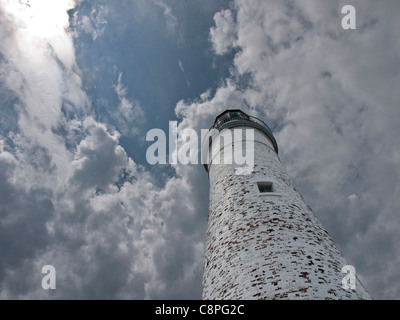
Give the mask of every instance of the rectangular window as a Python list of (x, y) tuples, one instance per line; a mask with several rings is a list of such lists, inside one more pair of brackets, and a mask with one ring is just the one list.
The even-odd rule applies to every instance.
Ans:
[(257, 182), (258, 188), (261, 194), (262, 193), (271, 193), (275, 191), (272, 182)]

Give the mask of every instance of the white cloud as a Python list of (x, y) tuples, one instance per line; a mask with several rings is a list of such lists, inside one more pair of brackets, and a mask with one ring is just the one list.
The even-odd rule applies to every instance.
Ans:
[(186, 73), (185, 72), (182, 62), (179, 60), (178, 59), (178, 63), (180, 70), (181, 68), (182, 73)]
[[(23, 31), (36, 21), (35, 11), (22, 3), (1, 6), (1, 30), (7, 30), (0, 48), (3, 59), (0, 66), (1, 80), (5, 87), (17, 97), (16, 103), (8, 106), (18, 114), (16, 129), (0, 132), (0, 214), (2, 257), (0, 264), (0, 299), (24, 298), (28, 299), (65, 298), (83, 299), (94, 298), (126, 299), (198, 297), (201, 289), (193, 290), (201, 281), (203, 242), (199, 221), (206, 220), (196, 214), (190, 186), (186, 179), (176, 178), (169, 180), (164, 188), (155, 187), (154, 178), (129, 157), (119, 143), (119, 133), (96, 121), (88, 98), (83, 88), (79, 69), (76, 63), (71, 37), (64, 29), (68, 22), (67, 5), (53, 6), (45, 13), (50, 15), (57, 10), (57, 24), (46, 25), (46, 33), (39, 27), (27, 37)], [(143, 118), (142, 110), (137, 102), (129, 98), (120, 73), (114, 89), (120, 102), (115, 115), (127, 128)], [(57, 272), (57, 290), (51, 293), (41, 289), (41, 267), (48, 264), (54, 265)]]
[(186, 76), (185, 70), (181, 61), (182, 60), (178, 60), (178, 64), (181, 71), (185, 77), (186, 83), (188, 87), (190, 87), (190, 83)]
[[(92, 35), (92, 39), (95, 40), (104, 33), (107, 23), (108, 7), (101, 5), (93, 8), (89, 16), (84, 15), (78, 23), (79, 26), (82, 30), (84, 32)], [(76, 15), (75, 18), (76, 20)]]
[(165, 1), (161, 0), (154, 0), (154, 4), (159, 7), (163, 9), (163, 13), (166, 23), (167, 27), (170, 32), (174, 33), (177, 27), (178, 23), (178, 21), (174, 14), (173, 14), (171, 6), (168, 5)]
[(119, 136), (116, 132), (112, 134), (108, 132), (104, 124), (100, 124), (91, 118), (86, 118), (83, 122), (83, 128), (87, 133), (86, 137), (80, 142), (76, 149), (74, 159), (71, 164), (72, 172), (72, 183), (77, 183), (86, 187), (98, 188), (107, 191), (110, 184), (118, 180), (118, 175), (121, 170), (126, 167), (128, 159), (126, 154), (122, 147), (118, 144), (118, 140)]
[[(11, 32), (7, 34), (5, 40), (0, 46), (4, 60), (1, 66), (1, 80), (10, 91), (14, 92), (19, 102), (13, 105), (18, 114), (18, 122), (19, 132), (15, 134), (16, 147), (20, 146), (22, 151), (25, 147), (35, 148), (36, 146), (57, 157), (51, 157), (52, 164), (56, 166), (59, 174), (56, 178), (56, 183), (62, 183), (68, 171), (68, 164), (71, 155), (59, 137), (52, 132), (59, 124), (62, 113), (62, 103), (66, 100), (76, 103), (76, 113), (87, 112), (87, 99), (81, 88), (81, 82), (76, 66), (72, 41), (65, 32), (65, 28), (68, 24), (68, 17), (66, 10), (71, 7), (68, 1), (64, 1), (57, 6), (50, 4), (46, 7), (44, 2), (36, 2), (28, 5), (21, 3), (9, 2), (2, 7), (3, 14), (2, 19), (6, 18)], [(30, 159), (20, 158), (21, 162), (29, 163)], [(32, 181), (39, 180), (34, 176), (28, 176)]]
[(236, 45), (235, 28), (236, 24), (234, 23), (232, 14), (231, 10), (226, 9), (218, 12), (214, 14), (214, 19), (216, 26), (210, 29), (210, 39), (213, 45), (215, 53), (221, 55), (227, 53), (230, 49)]
[(120, 102), (120, 103), (116, 111), (113, 115), (119, 125), (118, 128), (122, 134), (127, 135), (136, 135), (139, 133), (136, 125), (143, 123), (144, 119), (145, 119), (144, 114), (139, 102), (133, 99), (129, 99), (127, 89), (122, 82), (122, 74), (120, 71), (118, 78), (118, 83), (114, 87), (116, 93)]

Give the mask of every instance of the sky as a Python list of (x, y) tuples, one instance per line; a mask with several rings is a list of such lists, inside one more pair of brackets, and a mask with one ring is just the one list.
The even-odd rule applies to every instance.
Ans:
[[(148, 164), (146, 151), (152, 142), (146, 141), (147, 132), (157, 127), (168, 133), (169, 121), (177, 121), (179, 131), (190, 127), (198, 132), (211, 126), (216, 116), (224, 110), (238, 108), (265, 121), (271, 128), (278, 143), (281, 162), (296, 186), (374, 299), (400, 299), (400, 89), (400, 19), (400, 1), (352, 0), (356, 13), (356, 29), (343, 29), (341, 23), (344, 16), (341, 11), (347, 1), (291, 0), (115, 0), (0, 0), (0, 299), (200, 299), (208, 206), (208, 177), (202, 164)], [(43, 290), (42, 284), (44, 265), (53, 265), (56, 271), (56, 290)]]

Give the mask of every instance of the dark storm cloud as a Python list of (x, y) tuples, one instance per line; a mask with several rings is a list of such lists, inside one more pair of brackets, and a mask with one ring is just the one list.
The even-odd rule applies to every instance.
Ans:
[(51, 243), (51, 237), (47, 234), (46, 224), (50, 219), (55, 210), (51, 201), (52, 195), (50, 190), (35, 188), (26, 191), (23, 186), (19, 186), (13, 183), (12, 178), (17, 167), (12, 158), (4, 156), (0, 158), (0, 229), (0, 250), (1, 254), (0, 267), (0, 282), (9, 289), (10, 296), (25, 294), (30, 289), (29, 277), (20, 277), (21, 273), (33, 273), (37, 271), (34, 267), (32, 261), (38, 253), (46, 248)]

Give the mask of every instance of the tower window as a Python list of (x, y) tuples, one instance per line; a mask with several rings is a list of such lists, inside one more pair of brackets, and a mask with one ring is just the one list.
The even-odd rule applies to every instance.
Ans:
[(271, 193), (275, 191), (274, 188), (273, 183), (271, 182), (257, 182), (258, 188), (261, 194), (262, 193)]

